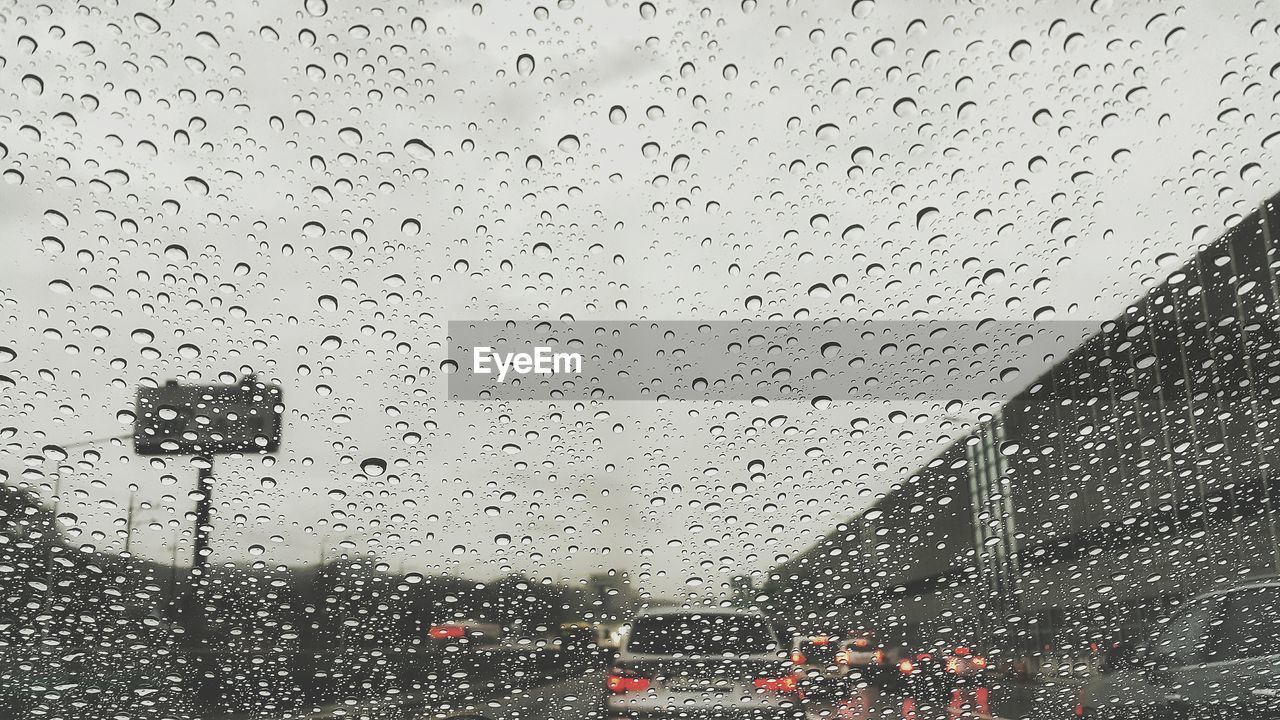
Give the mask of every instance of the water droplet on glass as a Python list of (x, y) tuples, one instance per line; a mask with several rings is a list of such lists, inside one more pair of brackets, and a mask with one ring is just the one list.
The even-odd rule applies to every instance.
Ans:
[(429, 160), (435, 158), (435, 151), (428, 145), (420, 139), (411, 139), (405, 143), (404, 147), (410, 156), (419, 160)]
[(134, 20), (137, 27), (144, 32), (150, 34), (158, 32), (161, 28), (160, 23), (154, 18), (144, 13), (139, 12), (134, 14)]

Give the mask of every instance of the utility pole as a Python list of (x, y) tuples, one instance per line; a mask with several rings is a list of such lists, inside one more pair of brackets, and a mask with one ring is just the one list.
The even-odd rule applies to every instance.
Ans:
[(209, 583), (208, 570), (210, 552), (209, 547), (211, 527), (212, 494), (213, 486), (212, 456), (195, 458), (198, 469), (194, 516), (194, 530), (192, 563), (189, 582), (180, 609), (182, 620), (193, 643), (198, 645), (204, 640), (204, 629), (201, 614), (201, 599)]
[(193, 575), (204, 575), (208, 564), (210, 532), (212, 528), (210, 519), (212, 506), (211, 499), (213, 488), (213, 463), (212, 456), (195, 459), (198, 469), (195, 514), (195, 526), (193, 566)]
[(132, 559), (131, 544), (133, 536), (133, 529), (135, 506), (135, 499), (137, 488), (137, 484), (131, 484), (126, 514), (126, 534), (124, 548), (124, 555)]

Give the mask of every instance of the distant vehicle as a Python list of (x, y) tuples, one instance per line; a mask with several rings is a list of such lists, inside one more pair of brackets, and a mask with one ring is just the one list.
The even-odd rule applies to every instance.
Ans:
[(589, 667), (599, 667), (599, 663), (603, 663), (604, 653), (596, 642), (597, 632), (594, 623), (565, 623), (560, 626), (558, 632), (559, 647), (560, 653), (565, 665), (576, 670), (584, 670)]
[(836, 663), (846, 669), (846, 675), (862, 680), (875, 681), (879, 679), (886, 665), (886, 651), (875, 639), (874, 634), (864, 630), (843, 641), (836, 655)]
[(429, 638), (438, 645), (446, 648), (475, 647), (499, 644), (502, 636), (501, 628), (496, 624), (471, 621), (452, 621), (430, 626), (428, 633)]
[(1076, 715), (1091, 720), (1125, 720), (1141, 718), (1179, 719), (1205, 717), (1257, 720), (1280, 718), (1280, 578), (1267, 578), (1236, 587), (1203, 594), (1190, 601), (1166, 623), (1154, 631), (1144, 649), (1121, 645), (1110, 649), (1098, 673), (1081, 688)]
[(946, 717), (989, 716), (989, 691), (987, 674), (988, 662), (985, 656), (977, 653), (967, 646), (948, 647), (944, 646), (905, 654), (897, 664), (899, 681), (892, 684), (902, 697), (902, 715), (906, 718), (914, 718), (929, 714), (945, 713)]
[(845, 690), (848, 665), (838, 663), (837, 657), (841, 650), (839, 637), (826, 635), (802, 636), (793, 637), (789, 659), (804, 695), (808, 700), (839, 695)]
[(596, 632), (596, 642), (597, 646), (607, 651), (612, 652), (618, 650), (622, 643), (626, 630), (626, 625), (622, 625), (606, 623), (600, 623), (595, 626)]
[(875, 644), (870, 633), (863, 632), (852, 638), (843, 639), (836, 635), (804, 635), (793, 638), (791, 651), (789, 657), (806, 698), (813, 699), (846, 694), (857, 682), (871, 682), (876, 680), (885, 662), (885, 651)]
[(769, 623), (759, 611), (735, 609), (652, 609), (639, 612), (619, 653), (606, 675), (606, 718), (638, 717), (670, 718), (743, 716), (758, 720), (801, 720), (804, 716), (801, 689)]
[(1079, 691), (1079, 701), (1076, 708), (1076, 717), (1093, 718), (1126, 718), (1124, 706), (1128, 705), (1134, 708), (1128, 717), (1134, 717), (1141, 712), (1140, 708), (1156, 707), (1162, 703), (1162, 691), (1158, 686), (1148, 681), (1143, 665), (1146, 658), (1146, 649), (1127, 644), (1116, 643), (1101, 652), (1101, 660), (1096, 674), (1089, 677)]

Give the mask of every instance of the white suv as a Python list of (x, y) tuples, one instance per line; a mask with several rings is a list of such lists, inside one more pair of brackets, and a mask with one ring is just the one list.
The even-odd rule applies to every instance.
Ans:
[(656, 608), (640, 611), (606, 678), (606, 709), (608, 718), (746, 718), (765, 720), (791, 720), (804, 717), (798, 683), (779, 646), (774, 630), (760, 611), (714, 608), (669, 609)]

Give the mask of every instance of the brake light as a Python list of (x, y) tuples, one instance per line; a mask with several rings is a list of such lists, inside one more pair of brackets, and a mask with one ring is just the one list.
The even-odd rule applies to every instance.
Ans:
[(835, 660), (836, 664), (844, 666), (851, 665), (852, 663), (852, 654), (847, 650), (842, 650), (836, 653)]
[(956, 648), (954, 654), (958, 656), (966, 656), (970, 654), (971, 650), (967, 647), (962, 646)]
[(901, 661), (898, 666), (900, 673), (904, 675), (909, 675), (914, 673), (915, 669), (914, 663), (908, 658)]
[(633, 673), (626, 673), (614, 670), (606, 676), (606, 687), (610, 692), (618, 694), (636, 692), (646, 692), (650, 686), (650, 679)]
[(826, 646), (829, 642), (829, 638), (825, 636), (818, 636), (810, 638), (810, 642), (816, 646)]
[(790, 656), (790, 660), (793, 664), (798, 665), (803, 665), (806, 661), (806, 656), (800, 651), (797, 650), (792, 652)]
[(954, 674), (959, 673), (959, 659), (954, 657), (949, 657), (946, 661), (945, 666), (946, 672)]
[(455, 625), (444, 625), (442, 626), (432, 626), (429, 630), (429, 637), (436, 639), (454, 639), (463, 637), (465, 633), (465, 628)]
[(874, 664), (879, 665), (883, 665), (885, 661), (885, 654), (883, 649), (877, 649), (874, 654), (873, 659)]
[(782, 694), (796, 694), (798, 691), (798, 685), (796, 677), (792, 675), (786, 675), (779, 677), (759, 677), (754, 680), (754, 685), (756, 689), (761, 691)]
[(866, 638), (857, 638), (854, 642), (855, 647), (861, 649), (866, 649), (869, 645), (869, 640)]
[(988, 663), (986, 658), (981, 656), (974, 656), (971, 660), (972, 665), (975, 669), (982, 670), (987, 668)]

